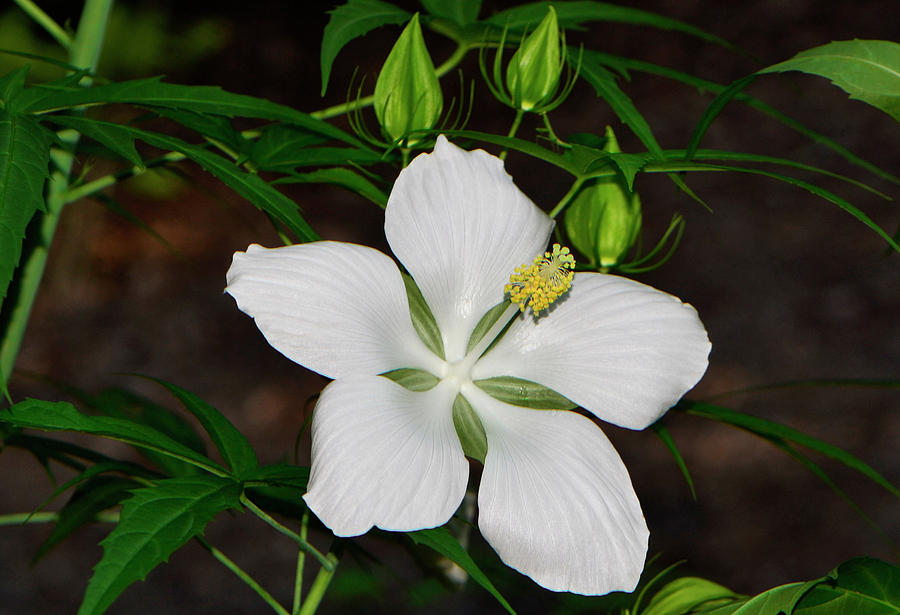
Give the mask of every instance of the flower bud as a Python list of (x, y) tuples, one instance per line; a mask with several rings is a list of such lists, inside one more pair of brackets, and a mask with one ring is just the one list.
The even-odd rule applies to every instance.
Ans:
[[(602, 267), (611, 267), (620, 263), (635, 242), (640, 231), (642, 220), (640, 200), (636, 192), (629, 190), (623, 179), (618, 177), (593, 180), (583, 188), (566, 211), (564, 225), (571, 244), (589, 259), (592, 265)], [(603, 151), (619, 154), (620, 150), (611, 127), (606, 127), (607, 142)]]
[(555, 9), (550, 5), (547, 13), (534, 32), (527, 36), (511, 59), (506, 71), (506, 83), (513, 106), (527, 112), (549, 101), (556, 95), (563, 67), (563, 52)]
[[(411, 131), (428, 130), (434, 127), (438, 121), (442, 110), (442, 92), (432, 60), (426, 49), (417, 13), (415, 14), (394, 45), (377, 78), (374, 94), (374, 110), (384, 133), (392, 142), (406, 137)], [(415, 138), (406, 142), (407, 147), (419, 140)]]

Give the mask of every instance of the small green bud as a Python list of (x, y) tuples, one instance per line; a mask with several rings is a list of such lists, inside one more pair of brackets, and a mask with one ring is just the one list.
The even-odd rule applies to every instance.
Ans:
[[(432, 129), (439, 120), (443, 103), (441, 89), (433, 63), (426, 49), (417, 13), (412, 18), (393, 47), (379, 74), (374, 90), (374, 110), (384, 133), (392, 142), (406, 137), (412, 131)], [(419, 139), (410, 139), (405, 145), (414, 144)]]
[[(640, 200), (636, 192), (629, 190), (622, 177), (595, 180), (583, 187), (566, 211), (564, 225), (571, 244), (589, 259), (594, 266), (611, 267), (620, 263), (634, 244), (641, 229), (642, 219)], [(611, 153), (621, 152), (611, 127), (606, 127), (607, 142), (603, 150)]]
[(525, 111), (529, 111), (549, 102), (557, 92), (563, 67), (563, 52), (555, 9), (550, 5), (547, 13), (534, 32), (527, 36), (511, 59), (506, 71), (506, 83), (513, 106)]

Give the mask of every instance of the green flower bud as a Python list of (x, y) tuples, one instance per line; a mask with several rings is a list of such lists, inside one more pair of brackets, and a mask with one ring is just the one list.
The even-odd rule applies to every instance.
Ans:
[[(439, 120), (443, 103), (441, 89), (433, 63), (425, 45), (417, 13), (415, 14), (396, 42), (383, 66), (376, 82), (374, 94), (374, 110), (384, 133), (392, 142), (404, 138), (411, 132), (418, 130), (428, 130), (434, 127)], [(405, 145), (411, 145), (419, 139), (411, 139)]]
[(506, 82), (512, 105), (524, 111), (528, 111), (550, 101), (556, 94), (559, 84), (564, 62), (563, 52), (555, 9), (550, 5), (547, 14), (534, 32), (527, 36), (511, 59), (506, 71)]
[[(642, 220), (640, 200), (636, 192), (630, 191), (621, 176), (615, 178), (595, 180), (583, 187), (566, 211), (564, 225), (571, 244), (589, 259), (592, 265), (603, 267), (611, 267), (620, 263), (636, 240), (641, 228)], [(603, 151), (617, 154), (621, 151), (611, 128), (606, 127), (607, 142)]]

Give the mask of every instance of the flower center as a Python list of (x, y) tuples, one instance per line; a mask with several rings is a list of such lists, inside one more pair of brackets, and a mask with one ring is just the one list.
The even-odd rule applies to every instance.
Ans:
[(555, 242), (552, 247), (552, 252), (545, 252), (535, 258), (532, 264), (523, 264), (516, 268), (504, 290), (510, 296), (510, 301), (518, 305), (520, 310), (524, 312), (526, 307), (530, 307), (534, 315), (546, 309), (570, 288), (574, 274), (575, 260), (569, 249)]

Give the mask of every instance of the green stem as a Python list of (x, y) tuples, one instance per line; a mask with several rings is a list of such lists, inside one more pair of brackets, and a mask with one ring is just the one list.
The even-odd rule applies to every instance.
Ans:
[[(306, 553), (303, 549), (299, 549), (295, 577), (295, 584), (292, 611), (292, 615), (299, 615), (302, 602), (302, 585)], [(301, 523), (300, 538), (306, 541), (307, 537), (309, 518), (309, 510), (306, 510), (302, 516)]]
[(578, 177), (567, 192), (558, 203), (551, 211), (549, 215), (551, 218), (555, 218), (565, 207), (578, 191), (586, 180), (586, 179)]
[(332, 568), (333, 564), (329, 559), (309, 543), (303, 538), (288, 528), (281, 524), (257, 506), (243, 493), (240, 497), (241, 503), (252, 512), (276, 530), (281, 533), (289, 537), (298, 544), (300, 548), (314, 556), (324, 568)]
[(17, 5), (30, 17), (50, 34), (66, 51), (70, 50), (72, 42), (71, 38), (65, 30), (31, 0), (14, 0)]
[(545, 112), (541, 112), (540, 114), (551, 141), (560, 146), (567, 149), (571, 149), (571, 145), (559, 138), (553, 129), (551, 123), (550, 123), (548, 114)]
[[(59, 513), (55, 512), (32, 512), (30, 513), (15, 513), (0, 516), (0, 526), (22, 525), (36, 523), (49, 523), (59, 521)], [(94, 520), (98, 522), (107, 523), (117, 523), (119, 520), (119, 512), (101, 512), (95, 515)]]
[[(507, 135), (506, 134), (507, 138), (511, 138), (515, 136), (521, 124), (525, 112), (521, 109), (517, 109), (515, 117), (511, 127)], [(504, 149), (499, 156), (501, 160), (505, 160), (507, 155), (507, 149)]]
[[(344, 114), (350, 111), (368, 106), (372, 104), (374, 100), (374, 96), (370, 95), (359, 99), (336, 105), (310, 113), (311, 116), (317, 119), (327, 119)], [(467, 43), (460, 43), (450, 57), (435, 70), (436, 74), (439, 78), (450, 71), (457, 66), (472, 46)]]
[[(46, 212), (37, 214), (35, 224), (39, 224), (39, 237), (33, 249), (22, 257), (19, 289), (12, 305), (9, 321), (0, 346), (0, 384), (5, 389), (16, 360), (46, 265), (47, 256), (65, 201), (65, 197), (74, 160), (72, 155), (63, 150), (51, 150), (51, 158), (57, 170), (53, 172), (47, 189)], [(86, 0), (75, 38), (70, 47), (70, 64), (93, 72), (96, 68), (99, 57), (112, 0)], [(64, 130), (57, 133), (67, 149), (73, 150), (81, 135), (71, 130)]]
[(144, 167), (133, 167), (114, 174), (110, 174), (66, 191), (63, 196), (64, 204), (69, 204), (96, 193), (105, 188), (124, 180), (141, 174), (152, 168), (183, 160), (187, 157), (179, 152), (170, 152), (164, 155), (147, 162)]
[(268, 604), (280, 615), (289, 615), (288, 611), (282, 607), (270, 593), (260, 586), (258, 582), (254, 579), (223, 553), (219, 550), (211, 545), (203, 538), (199, 536), (195, 536), (196, 540), (213, 555), (213, 557), (231, 571), (242, 581), (252, 589)]
[(309, 593), (300, 610), (298, 615), (313, 615), (320, 604), (337, 568), (338, 558), (334, 552), (329, 552), (327, 556), (330, 565), (330, 569), (323, 566), (319, 571), (310, 589)]

